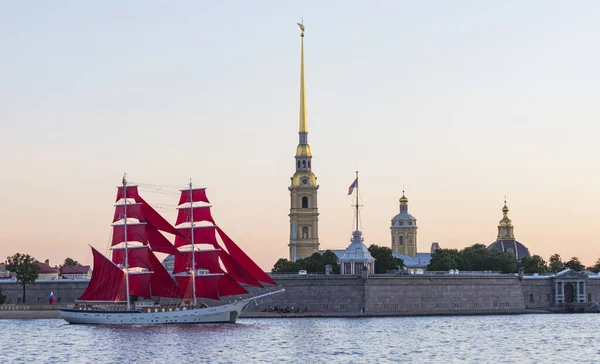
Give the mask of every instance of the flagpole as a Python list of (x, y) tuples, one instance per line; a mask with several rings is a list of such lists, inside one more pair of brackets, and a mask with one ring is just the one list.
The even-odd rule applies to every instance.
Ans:
[(356, 171), (356, 231), (360, 230), (359, 229), (359, 190), (358, 175), (358, 171)]

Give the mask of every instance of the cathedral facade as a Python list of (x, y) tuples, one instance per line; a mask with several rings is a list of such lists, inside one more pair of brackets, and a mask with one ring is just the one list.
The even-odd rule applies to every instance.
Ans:
[(296, 149), (295, 162), (295, 172), (291, 179), (291, 184), (288, 188), (290, 192), (290, 211), (289, 215), (290, 221), (289, 260), (292, 261), (309, 256), (318, 251), (319, 246), (318, 229), (318, 204), (317, 195), (318, 187), (315, 175), (312, 171), (312, 156), (310, 147), (308, 143), (308, 133), (306, 113), (306, 99), (304, 69), (304, 29), (301, 25), (301, 59), (300, 82), (300, 104), (299, 127), (299, 143)]

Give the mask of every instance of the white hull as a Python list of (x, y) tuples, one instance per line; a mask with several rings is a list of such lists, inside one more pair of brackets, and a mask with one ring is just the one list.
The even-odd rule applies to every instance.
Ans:
[(153, 309), (152, 312), (133, 311), (86, 310), (62, 308), (60, 310), (61, 318), (72, 324), (102, 324), (125, 325), (140, 325), (173, 324), (222, 323), (234, 323), (246, 304), (248, 304), (248, 300), (241, 301), (219, 306), (210, 307), (186, 310), (173, 310), (171, 311), (167, 308)]

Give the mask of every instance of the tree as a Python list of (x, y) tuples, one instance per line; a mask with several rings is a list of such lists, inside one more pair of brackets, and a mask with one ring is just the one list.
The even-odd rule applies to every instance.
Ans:
[(73, 259), (69, 257), (67, 257), (64, 262), (63, 265), (64, 266), (81, 266), (81, 264)]
[(447, 249), (439, 248), (434, 251), (429, 265), (428, 269), (432, 271), (446, 271), (452, 269), (462, 269), (463, 264), (462, 259), (460, 252), (456, 249)]
[(564, 270), (565, 267), (559, 254), (555, 254), (550, 257), (549, 262), (549, 270), (552, 272), (558, 272)]
[(387, 247), (378, 246), (373, 244), (368, 249), (371, 254), (375, 260), (375, 274), (383, 274), (389, 272), (387, 271), (396, 270), (404, 266), (403, 260), (395, 257), (393, 257), (393, 253), (391, 249)]
[(335, 274), (340, 274), (340, 266), (338, 262), (338, 258), (336, 254), (330, 250), (326, 250), (322, 255), (323, 261), (325, 266), (327, 265), (331, 265), (332, 267), (332, 273)]
[(530, 257), (528, 256), (523, 257), (519, 263), (519, 267), (523, 269), (525, 274), (540, 273), (544, 273), (548, 272), (548, 268), (547, 264), (540, 255), (535, 255)]
[(568, 268), (575, 271), (583, 271), (585, 268), (585, 266), (581, 263), (577, 257), (572, 257), (571, 260), (570, 260), (564, 264), (565, 268)]
[(492, 265), (488, 266), (487, 270), (499, 271), (506, 274), (512, 273), (516, 273), (518, 269), (518, 262), (513, 254), (504, 252), (499, 252), (495, 251), (493, 255), (492, 261)]
[(298, 272), (298, 270), (302, 269), (300, 265), (296, 262), (293, 262), (288, 260), (284, 258), (280, 258), (275, 264), (271, 271), (274, 273), (294, 273)]
[(24, 304), (26, 301), (26, 285), (35, 282), (39, 275), (39, 268), (34, 258), (29, 255), (17, 253), (15, 255), (7, 258), (7, 263), (5, 267), (6, 270), (14, 273), (18, 282), (21, 284), (23, 291), (23, 295), (22, 300)]
[(600, 271), (600, 258), (598, 258), (598, 259), (594, 265), (587, 268), (591, 271), (595, 273), (599, 273)]
[(487, 249), (486, 245), (480, 244), (476, 244), (472, 246), (464, 248), (460, 253), (462, 257), (463, 265), (461, 268), (463, 270), (473, 271), (496, 270), (491, 268), (490, 265), (495, 265), (493, 252)]

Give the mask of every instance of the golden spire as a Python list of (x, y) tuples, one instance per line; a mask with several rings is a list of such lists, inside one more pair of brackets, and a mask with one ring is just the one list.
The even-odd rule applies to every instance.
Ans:
[(299, 129), (299, 133), (307, 133), (306, 106), (305, 84), (304, 67), (304, 32), (305, 28), (303, 22), (298, 24), (301, 30), (301, 54), (300, 89), (300, 106)]

